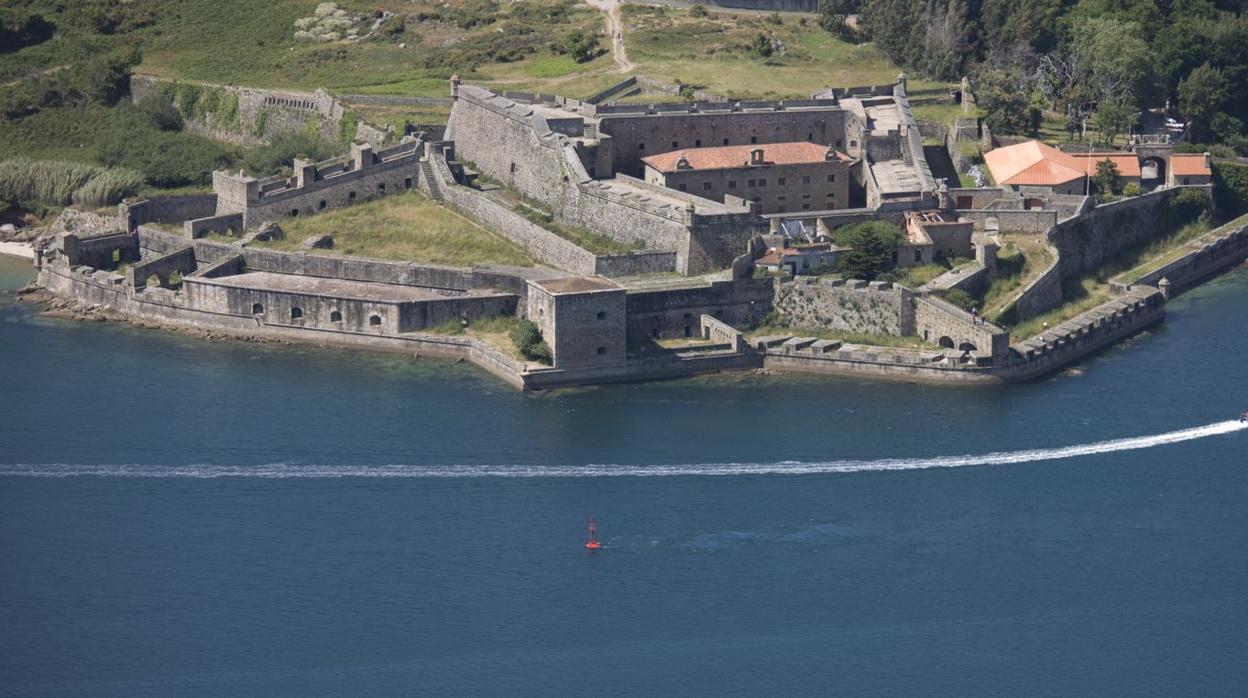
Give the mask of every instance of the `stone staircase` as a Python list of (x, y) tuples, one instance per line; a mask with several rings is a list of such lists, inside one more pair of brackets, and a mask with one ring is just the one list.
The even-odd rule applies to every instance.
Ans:
[(430, 199), (441, 200), (443, 197), (438, 181), (435, 176), (433, 167), (429, 160), (425, 159), (420, 162), (420, 167), (421, 175), (428, 187)]

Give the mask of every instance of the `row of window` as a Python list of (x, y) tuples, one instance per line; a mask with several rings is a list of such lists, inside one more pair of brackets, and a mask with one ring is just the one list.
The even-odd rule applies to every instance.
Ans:
[[(671, 146), (670, 150), (676, 150), (680, 148), (680, 141), (671, 141)], [(731, 138), (722, 138), (722, 146), (731, 145)], [(758, 144), (758, 136), (751, 136), (749, 140), (750, 144)], [(702, 147), (703, 143), (701, 139), (695, 139), (693, 147)], [(809, 142), (814, 142), (814, 134), (809, 132), (806, 140)], [(647, 145), (643, 142), (638, 144), (639, 151), (644, 151)], [(842, 147), (842, 140), (838, 138), (835, 142), (835, 147), (839, 148)], [(856, 147), (857, 141), (851, 141), (851, 145)]]
[[(404, 190), (410, 190), (413, 185), (413, 179), (410, 177), (405, 177), (403, 185)], [(383, 196), (386, 192), (386, 184), (383, 182), (377, 185), (377, 193)], [(357, 195), (355, 191), (348, 191), (348, 203), (354, 203), (357, 199)], [(327, 201), (323, 199), (318, 201), (317, 210), (323, 210), (327, 208)], [(290, 217), (297, 217), (300, 213), (299, 208), (291, 208)]]
[[(304, 313), (302, 308), (295, 306), (290, 309), (290, 320), (298, 320), (304, 318)], [(341, 323), (343, 319), (342, 311), (334, 310), (330, 312), (330, 322), (335, 323)], [(382, 320), (379, 315), (374, 314), (369, 316), (368, 323), (371, 326), (377, 326), (381, 325)], [(253, 315), (261, 315), (265, 313), (265, 309), (262, 303), (254, 303), (252, 309)]]

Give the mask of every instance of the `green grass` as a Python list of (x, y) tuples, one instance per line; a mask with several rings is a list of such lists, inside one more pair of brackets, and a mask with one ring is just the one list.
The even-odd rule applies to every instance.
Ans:
[(813, 337), (818, 339), (835, 340), (850, 344), (898, 348), (921, 349), (937, 348), (915, 336), (895, 336), (843, 331), (826, 328), (792, 327), (773, 325), (764, 325), (748, 332), (751, 337), (790, 335), (797, 337)]
[[(700, 85), (711, 93), (734, 97), (781, 98), (809, 97), (813, 92), (833, 86), (852, 86), (893, 83), (900, 71), (871, 44), (853, 45), (840, 40), (811, 22), (802, 27), (793, 17), (785, 17), (782, 26), (769, 23), (765, 15), (719, 12), (695, 18), (686, 10), (627, 4), (622, 9), (627, 54), (640, 73), (666, 81)], [(752, 57), (748, 50), (749, 41), (760, 32), (777, 37), (786, 45), (786, 52), (764, 59)], [(941, 85), (912, 79), (912, 90)]]
[(1053, 254), (1045, 244), (1044, 235), (1021, 233), (1002, 233), (999, 238), (1003, 245), (998, 257), (998, 265), (1018, 269), (1014, 273), (1003, 276), (993, 281), (983, 299), (984, 316), (997, 323), (1002, 322), (1001, 313), (1021, 288), (1029, 284), (1047, 270), (1054, 260)]
[(466, 325), (457, 321), (450, 321), (441, 325), (426, 328), (420, 331), (424, 333), (456, 336), (466, 336), (485, 341), (511, 358), (521, 361), (525, 360), (510, 337), (511, 331), (522, 323), (522, 319), (511, 316), (497, 316), (488, 318), (482, 318), (472, 321)]
[(282, 220), (280, 224), (287, 234), (284, 240), (256, 243), (256, 246), (295, 251), (305, 239), (316, 234), (333, 233), (334, 248), (323, 252), (458, 266), (489, 264), (532, 266), (535, 262), (522, 247), (492, 232), (483, 229), (462, 216), (416, 192), (408, 192), (311, 216)]
[(1066, 302), (1060, 307), (1008, 328), (1012, 341), (1020, 341), (1033, 337), (1046, 329), (1054, 328), (1059, 324), (1112, 299), (1107, 285), (1101, 282), (1094, 276), (1084, 278), (1063, 283), (1063, 292)]
[(915, 289), (929, 282), (945, 273), (949, 269), (944, 266), (937, 264), (932, 264), (912, 267), (899, 270), (904, 274), (897, 282), (911, 289)]
[[(1139, 256), (1146, 261), (1114, 278), (1118, 282), (1129, 284), (1144, 276), (1157, 270), (1192, 251), (1187, 244), (1211, 232), (1208, 225), (1198, 221), (1184, 226), (1174, 235), (1149, 245)], [(1226, 224), (1228, 226), (1241, 225), (1248, 220), (1248, 214)]]

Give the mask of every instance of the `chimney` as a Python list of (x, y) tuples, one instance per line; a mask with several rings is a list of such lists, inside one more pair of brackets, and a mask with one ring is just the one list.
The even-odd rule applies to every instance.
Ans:
[(756, 148), (750, 150), (750, 165), (761, 165), (765, 164), (764, 157), (764, 148)]
[(1210, 171), (1212, 167), (1211, 158), (1211, 154), (1212, 153), (1208, 152), (1203, 153), (1204, 159), (1204, 168)]
[(457, 72), (450, 77), (450, 90), (452, 100), (457, 99), (458, 95), (458, 90), (462, 80)]
[(352, 169), (356, 171), (366, 168), (374, 164), (374, 155), (372, 146), (368, 144), (353, 143), (351, 149), (352, 165)]

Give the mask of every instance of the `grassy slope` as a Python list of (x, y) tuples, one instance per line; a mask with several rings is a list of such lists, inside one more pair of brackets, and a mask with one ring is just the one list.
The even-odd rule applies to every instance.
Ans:
[[(850, 86), (893, 83), (900, 71), (870, 44), (857, 46), (841, 41), (819, 27), (811, 17), (804, 26), (793, 16), (784, 16), (782, 24), (773, 24), (765, 15), (716, 12), (704, 17), (693, 17), (688, 11), (629, 4), (622, 8), (628, 56), (642, 74), (669, 81), (703, 85), (712, 93), (742, 97), (776, 98), (809, 97), (812, 92), (832, 86)], [(749, 56), (748, 43), (760, 32), (780, 39), (786, 46), (785, 54), (763, 59)], [(911, 80), (912, 89), (932, 88), (936, 83)]]
[(531, 266), (535, 263), (523, 248), (496, 234), (483, 229), (459, 215), (414, 191), (302, 218), (282, 220), (287, 239), (258, 245), (279, 249), (297, 249), (303, 240), (314, 234), (333, 233), (335, 246), (332, 253), (450, 265), (491, 264)]

